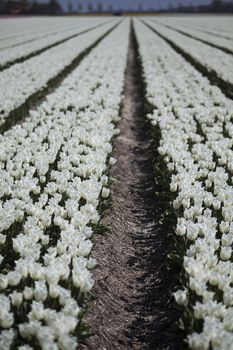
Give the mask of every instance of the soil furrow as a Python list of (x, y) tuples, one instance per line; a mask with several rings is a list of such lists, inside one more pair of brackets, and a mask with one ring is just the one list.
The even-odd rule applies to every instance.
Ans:
[(110, 207), (106, 210), (102, 223), (109, 228), (109, 232), (102, 235), (96, 235), (92, 256), (98, 260), (98, 266), (94, 271), (95, 285), (93, 291), (94, 300), (90, 303), (90, 307), (83, 321), (90, 326), (93, 334), (85, 343), (81, 345), (81, 349), (120, 349), (179, 349), (180, 345), (177, 335), (172, 327), (179, 316), (171, 292), (177, 281), (177, 274), (168, 269), (168, 262), (167, 255), (172, 245), (171, 238), (168, 234), (168, 227), (162, 220), (168, 205), (160, 199), (160, 187), (156, 188), (154, 176), (155, 163), (159, 161), (159, 157), (156, 158), (156, 145), (152, 136), (153, 131), (146, 117), (146, 109), (144, 87), (136, 37), (132, 26), (131, 31), (122, 110), (122, 119), (119, 124), (121, 134), (114, 142), (114, 156), (118, 162), (111, 168), (111, 174), (115, 179), (111, 186), (112, 199)]

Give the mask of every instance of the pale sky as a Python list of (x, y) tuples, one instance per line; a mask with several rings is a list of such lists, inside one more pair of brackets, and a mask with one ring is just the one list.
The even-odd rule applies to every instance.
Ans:
[[(202, 4), (207, 4), (211, 2), (211, 0), (71, 0), (74, 8), (77, 8), (78, 3), (82, 4), (84, 9), (87, 8), (87, 5), (90, 1), (95, 9), (98, 3), (102, 3), (103, 7), (109, 8), (108, 7), (110, 3), (112, 5), (114, 9), (120, 9), (118, 8), (126, 9), (131, 8), (138, 9), (139, 4), (143, 4), (142, 5), (144, 9), (151, 8), (159, 9), (160, 8), (166, 8), (171, 4), (175, 5), (176, 6), (180, 3), (184, 5), (188, 5), (191, 4), (195, 5)], [(60, 3), (66, 8), (67, 4), (69, 0), (59, 0)]]

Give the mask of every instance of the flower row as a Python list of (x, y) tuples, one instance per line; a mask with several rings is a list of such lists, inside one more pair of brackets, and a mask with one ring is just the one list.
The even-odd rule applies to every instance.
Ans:
[(172, 42), (186, 53), (191, 56), (196, 61), (206, 68), (207, 71), (211, 72), (215, 72), (218, 77), (222, 79), (226, 82), (233, 84), (233, 69), (232, 71), (233, 63), (233, 59), (232, 55), (226, 53), (219, 49), (215, 48), (203, 43), (198, 40), (188, 37), (176, 31), (170, 29), (154, 22), (155, 21), (148, 21), (147, 19), (147, 23), (151, 25), (157, 31)]
[[(114, 124), (120, 119), (118, 115), (122, 96), (128, 45), (129, 23), (127, 19), (110, 34), (84, 59), (80, 65), (62, 84), (56, 91), (47, 97), (45, 102), (21, 125), (14, 128), (1, 136), (0, 143), (8, 149), (7, 155), (1, 154), (2, 171), (7, 170), (2, 176), (2, 181), (9, 184), (8, 191), (2, 198), (2, 211), (7, 207), (12, 208), (12, 224), (1, 232), (1, 260), (2, 273), (0, 277), (0, 319), (1, 327), (6, 329), (0, 335), (0, 348), (9, 349), (22, 338), (24, 343), (18, 349), (31, 349), (31, 342), (39, 344), (42, 349), (77, 349), (81, 306), (79, 301), (83, 294), (90, 291), (94, 283), (90, 270), (97, 264), (90, 256), (92, 244), (93, 225), (98, 224), (99, 216), (97, 209), (102, 197), (107, 198), (109, 194), (107, 173), (108, 159), (112, 150), (111, 139), (118, 131)], [(113, 163), (114, 159), (110, 157), (109, 164)], [(7, 217), (6, 210), (2, 217)]]
[(110, 22), (91, 31), (67, 41), (21, 63), (16, 64), (5, 70), (0, 73), (0, 125), (3, 124), (9, 113), (24, 103), (30, 96), (47, 86), (48, 81), (57, 76), (63, 69), (71, 64), (73, 60), (92, 45), (99, 38), (112, 28), (115, 22), (110, 21)]
[(14, 21), (8, 20), (0, 24), (0, 50), (3, 50), (7, 48), (19, 46), (25, 43), (30, 41), (32, 42), (38, 39), (64, 31), (74, 29), (74, 28), (79, 29), (82, 25), (88, 21), (84, 18), (54, 18), (41, 18), (38, 23), (38, 18), (30, 17), (27, 22), (23, 22), (15, 17)]
[[(97, 18), (91, 22), (87, 18), (85, 22), (81, 22), (79, 26), (74, 26), (70, 28), (60, 28), (62, 29), (51, 33), (45, 33), (40, 37), (34, 38), (30, 36), (29, 37), (25, 36), (24, 38), (24, 42), (19, 45), (13, 43), (12, 47), (7, 46), (6, 49), (1, 48), (0, 53), (0, 67), (30, 55), (51, 45), (53, 45), (60, 41), (64, 40), (69, 37), (78, 34), (82, 32), (105, 22), (103, 19), (101, 20)], [(9, 46), (9, 41), (7, 41), (7, 42)]]
[(159, 127), (161, 134), (159, 152), (164, 158), (171, 176), (170, 190), (176, 194), (173, 205), (178, 217), (176, 232), (178, 236), (182, 237), (186, 248), (184, 253), (183, 266), (187, 279), (183, 289), (176, 292), (175, 297), (178, 304), (183, 305), (190, 310), (194, 319), (202, 324), (200, 333), (194, 331), (188, 337), (189, 346), (193, 349), (230, 349), (233, 339), (233, 253), (232, 248), (233, 238), (232, 165), (232, 101), (228, 100), (217, 88), (213, 86), (190, 65), (161, 39), (141, 23), (137, 21), (136, 28), (147, 88), (147, 97), (150, 103), (154, 105), (154, 112), (148, 116), (151, 121), (152, 125)]
[[(175, 18), (172, 17), (165, 21), (162, 17), (155, 21), (164, 25), (167, 25), (173, 29), (183, 32), (193, 37), (194, 38), (202, 40), (211, 45), (221, 46), (221, 47), (232, 51), (233, 53), (233, 44), (232, 40), (226, 39), (228, 38), (221, 37), (221, 43), (219, 40), (219, 36), (207, 32), (203, 29), (198, 28), (194, 27), (190, 27), (186, 21), (181, 21), (181, 23)], [(219, 32), (217, 33), (221, 35), (221, 28)], [(198, 25), (198, 18), (196, 22)], [(223, 34), (224, 36), (224, 31)]]
[(11, 19), (6, 19), (0, 23), (0, 49), (5, 48), (9, 44), (13, 46), (21, 43), (25, 41), (25, 39), (35, 39), (40, 37), (45, 34), (52, 32), (60, 31), (63, 29), (71, 27), (78, 26), (83, 22), (87, 20), (84, 18), (51, 17), (28, 17), (26, 21), (19, 18), (15, 17), (13, 22)]
[[(206, 16), (198, 16), (180, 17), (179, 15), (179, 23), (186, 26), (186, 27), (193, 28), (196, 30), (209, 34), (216, 37), (216, 36), (230, 40), (232, 39), (232, 22), (230, 17), (226, 15), (227, 16), (222, 16), (220, 17), (215, 15), (211, 16), (210, 15)], [(175, 21), (175, 16), (174, 19)]]

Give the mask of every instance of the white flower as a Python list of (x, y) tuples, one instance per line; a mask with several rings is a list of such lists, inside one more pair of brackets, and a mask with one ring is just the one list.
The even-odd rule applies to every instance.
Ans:
[(206, 314), (206, 310), (205, 306), (201, 303), (200, 302), (196, 302), (195, 306), (194, 307), (194, 317), (197, 319), (202, 319), (204, 318)]
[(87, 256), (89, 255), (92, 248), (93, 244), (90, 240), (84, 240), (86, 241), (81, 241), (77, 250), (77, 254), (80, 256)]
[(76, 302), (74, 301), (70, 301), (69, 303), (68, 301), (63, 309), (63, 313), (66, 315), (71, 316), (78, 316), (79, 313), (81, 309), (80, 308)]
[(8, 284), (8, 277), (6, 275), (2, 275), (1, 273), (0, 278), (0, 290), (3, 290), (7, 288)]
[(184, 236), (186, 233), (186, 227), (184, 225), (180, 224), (178, 224), (176, 228), (176, 234), (179, 236)]
[(209, 344), (210, 340), (209, 340), (208, 336), (200, 334), (194, 333), (193, 334), (188, 336), (188, 342), (191, 349), (196, 350), (208, 350), (209, 348)]
[(23, 290), (23, 295), (26, 301), (27, 300), (31, 300), (33, 297), (33, 293), (34, 293), (32, 288), (28, 287), (25, 287), (24, 292)]
[(224, 290), (223, 297), (223, 301), (226, 306), (232, 306), (233, 304), (233, 289), (228, 287), (229, 288), (225, 288)]
[(176, 192), (178, 187), (178, 183), (174, 182), (176, 183), (172, 183), (171, 182), (170, 187), (171, 192)]
[(221, 242), (223, 246), (228, 247), (230, 247), (232, 245), (233, 241), (233, 235), (230, 233), (226, 234), (223, 234), (221, 238)]
[(23, 294), (19, 292), (14, 291), (10, 296), (12, 305), (17, 306), (17, 307), (21, 305), (23, 301)]
[(89, 270), (90, 268), (90, 270), (96, 267), (97, 263), (96, 259), (92, 258), (89, 258), (88, 262), (87, 260), (87, 265), (86, 265)]
[(188, 239), (192, 241), (196, 239), (198, 237), (199, 229), (197, 225), (190, 223), (187, 227), (187, 231), (186, 235)]
[(8, 313), (6, 314), (5, 314), (3, 319), (0, 320), (0, 323), (3, 328), (9, 328), (13, 325), (14, 321), (14, 317), (12, 313)]
[(220, 258), (223, 260), (229, 260), (231, 258), (232, 252), (232, 248), (230, 247), (222, 247), (220, 253)]
[(11, 349), (13, 340), (15, 336), (15, 331), (12, 329), (8, 330), (4, 330), (1, 332), (0, 339), (0, 349), (9, 350)]
[(30, 314), (30, 319), (33, 320), (42, 320), (44, 317), (44, 307), (42, 303), (43, 302), (39, 302), (33, 301), (32, 304), (32, 306)]
[(229, 226), (229, 222), (222, 221), (222, 223), (221, 221), (219, 228), (220, 226), (220, 230), (223, 234), (224, 233), (228, 232)]
[(187, 305), (188, 301), (188, 295), (187, 290), (178, 290), (178, 291), (174, 293), (175, 301), (176, 299), (177, 304), (182, 305)]
[(66, 335), (61, 335), (63, 336), (59, 337), (58, 341), (59, 347), (62, 350), (75, 350), (77, 347), (77, 345), (75, 337), (68, 336)]
[(101, 178), (102, 185), (105, 186), (108, 184), (108, 177), (105, 175), (104, 174)]
[(21, 275), (18, 272), (12, 271), (10, 272), (9, 272), (7, 276), (8, 278), (8, 283), (10, 286), (14, 286), (18, 285), (21, 279)]
[(60, 291), (57, 285), (51, 284), (49, 286), (49, 294), (51, 298), (57, 298), (59, 296), (60, 292)]
[(113, 157), (112, 156), (109, 160), (109, 164), (112, 165), (114, 165), (116, 163), (116, 159)]
[(6, 235), (0, 234), (0, 245), (3, 245), (5, 243), (6, 239)]
[(104, 198), (108, 198), (110, 194), (110, 190), (107, 188), (103, 187), (102, 190), (102, 197)]
[(34, 296), (37, 302), (38, 301), (44, 301), (47, 297), (48, 292), (47, 291), (47, 287), (44, 281), (36, 281), (35, 284)]

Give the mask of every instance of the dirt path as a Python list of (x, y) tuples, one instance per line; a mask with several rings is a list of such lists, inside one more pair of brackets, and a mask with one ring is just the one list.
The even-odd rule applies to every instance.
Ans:
[(155, 193), (153, 173), (155, 157), (150, 127), (145, 117), (143, 94), (143, 86), (136, 39), (133, 30), (131, 30), (130, 43), (126, 76), (122, 119), (119, 125), (121, 132), (115, 144), (115, 155), (117, 162), (112, 169), (111, 174), (116, 180), (111, 187), (112, 197), (112, 206), (107, 210), (103, 223), (110, 229), (111, 233), (95, 236), (95, 244), (92, 255), (98, 262), (98, 266), (94, 272), (95, 285), (93, 293), (96, 298), (92, 303), (84, 321), (90, 325), (94, 334), (81, 348), (93, 350), (128, 349), (179, 349), (174, 333), (167, 332), (169, 325), (177, 319), (178, 313), (174, 306), (170, 290), (174, 280), (167, 270), (167, 256), (169, 241), (163, 226), (158, 222), (164, 209)]

